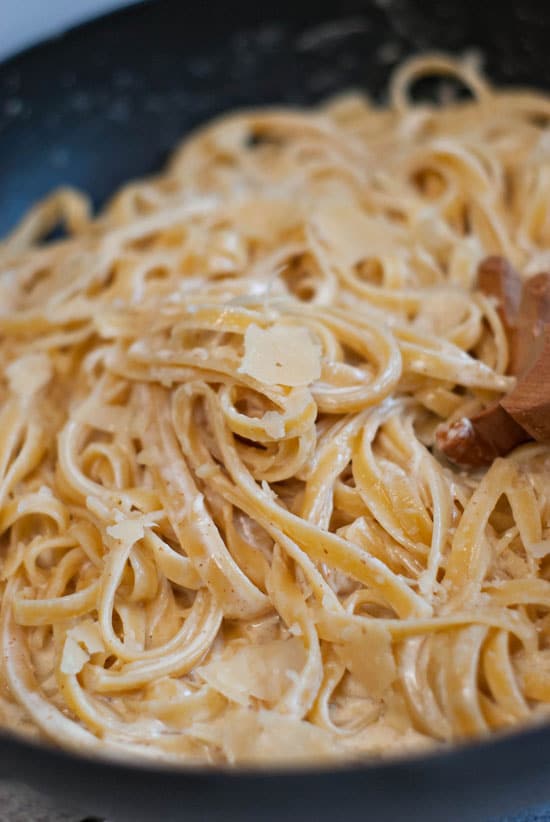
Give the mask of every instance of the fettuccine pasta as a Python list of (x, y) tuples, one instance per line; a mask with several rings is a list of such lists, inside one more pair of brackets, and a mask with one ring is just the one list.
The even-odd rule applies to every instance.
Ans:
[[(550, 265), (550, 98), (530, 91), (495, 91), (469, 62), (431, 54), (406, 62), (393, 76), (387, 108), (357, 93), (340, 96), (311, 111), (268, 109), (226, 115), (186, 139), (159, 177), (127, 185), (95, 219), (84, 194), (64, 188), (36, 205), (0, 246), (0, 355), (1, 723), (73, 749), (186, 763), (286, 763), (393, 753), (459, 740), (543, 718), (550, 700), (550, 448), (529, 442), (484, 470), (457, 470), (433, 449), (437, 425), (472, 413), (513, 387), (506, 334), (494, 302), (474, 288), (478, 263), (488, 254), (502, 254), (527, 277)], [(411, 102), (410, 87), (419, 76), (453, 75), (472, 93), (469, 98), (442, 106)], [(43, 242), (59, 223), (68, 235), (61, 241)]]

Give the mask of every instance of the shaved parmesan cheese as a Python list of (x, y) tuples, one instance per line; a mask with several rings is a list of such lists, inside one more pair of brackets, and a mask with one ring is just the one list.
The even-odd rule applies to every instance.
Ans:
[(303, 668), (306, 659), (303, 643), (293, 638), (288, 640), (276, 640), (259, 645), (242, 647), (229, 658), (219, 658), (198, 669), (198, 672), (206, 682), (229, 699), (242, 705), (248, 705), (250, 695), (273, 705), (280, 699), (291, 683), (292, 676)]
[(49, 382), (53, 374), (52, 364), (47, 354), (43, 353), (34, 353), (25, 355), (14, 361), (6, 368), (6, 374), (8, 378), (10, 390), (14, 393), (22, 397), (29, 397), (34, 395)]
[(395, 679), (396, 675), (396, 668), (391, 646), (391, 636), (387, 630), (373, 626), (369, 631), (361, 635), (357, 635), (344, 644), (334, 646), (337, 654), (353, 676), (357, 678), (365, 688), (370, 697), (378, 698), (384, 695)]
[(269, 385), (302, 386), (308, 385), (320, 377), (321, 369), (320, 357), (321, 353), (320, 347), (314, 342), (306, 328), (294, 326), (275, 325), (265, 330), (252, 323), (247, 329), (244, 341), (245, 353), (239, 371)]
[(227, 712), (221, 717), (207, 724), (194, 723), (188, 731), (190, 735), (221, 747), (229, 762), (283, 764), (296, 763), (301, 761), (310, 763), (330, 759), (338, 754), (335, 737), (324, 730), (308, 722), (294, 719), (275, 712), (246, 710), (242, 708), (236, 708)]
[(106, 530), (109, 535), (115, 539), (121, 540), (127, 544), (132, 544), (143, 538), (144, 534), (144, 523), (141, 521), (127, 519), (115, 525), (109, 526)]
[(266, 434), (274, 439), (280, 439), (284, 437), (285, 431), (284, 421), (282, 415), (274, 411), (266, 411), (262, 417), (262, 423)]
[(60, 667), (62, 673), (73, 675), (78, 674), (89, 660), (90, 656), (71, 636), (67, 636), (63, 649)]
[(325, 203), (318, 209), (311, 222), (323, 243), (337, 262), (346, 266), (352, 266), (360, 261), (370, 257), (378, 257), (394, 254), (401, 238), (400, 232), (385, 220), (380, 220), (369, 216), (350, 204), (340, 203)]
[(80, 623), (76, 626), (67, 631), (67, 636), (84, 647), (85, 650), (90, 654), (103, 652), (105, 649), (100, 629), (99, 624), (91, 619), (87, 619)]

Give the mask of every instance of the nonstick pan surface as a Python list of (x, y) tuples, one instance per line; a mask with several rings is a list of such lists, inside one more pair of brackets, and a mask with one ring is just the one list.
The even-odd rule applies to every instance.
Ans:
[[(170, 148), (191, 128), (225, 110), (266, 103), (307, 104), (349, 87), (362, 87), (382, 99), (391, 67), (409, 54), (428, 49), (480, 52), (487, 72), (495, 82), (533, 85), (550, 90), (550, 5), (542, 0), (483, 2), (476, 0), (384, 0), (372, 1), (279, 0), (273, 5), (244, 0), (195, 4), (178, 0), (155, 0), (106, 16), (0, 64), (0, 235), (9, 229), (33, 202), (59, 184), (73, 184), (89, 192), (98, 206), (125, 180), (159, 169)], [(14, 779), (76, 803), (87, 812), (117, 820), (268, 820), (456, 820), (481, 819), (550, 799), (550, 726), (430, 755), (332, 770), (259, 773), (239, 771), (175, 770), (94, 760), (0, 734), (0, 778)]]

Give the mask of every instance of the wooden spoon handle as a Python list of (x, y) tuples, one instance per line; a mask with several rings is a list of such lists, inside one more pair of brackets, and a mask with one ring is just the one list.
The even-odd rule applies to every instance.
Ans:
[(519, 274), (504, 258), (492, 256), (485, 259), (478, 268), (478, 287), (482, 292), (497, 299), (499, 314), (508, 335), (510, 350), (509, 374), (518, 375), (518, 382), (512, 391), (477, 414), (439, 427), (436, 432), (436, 447), (451, 461), (462, 466), (477, 467), (489, 464), (498, 456), (503, 456), (519, 445), (531, 439), (550, 443), (550, 273), (541, 273), (527, 280), (523, 288)]

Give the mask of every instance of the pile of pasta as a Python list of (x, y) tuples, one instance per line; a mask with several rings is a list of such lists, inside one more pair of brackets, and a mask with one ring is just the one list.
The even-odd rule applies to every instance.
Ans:
[[(458, 470), (433, 449), (436, 426), (474, 413), (511, 388), (507, 339), (494, 301), (474, 288), (478, 263), (489, 253), (501, 253), (527, 277), (550, 266), (550, 98), (531, 91), (495, 91), (469, 61), (430, 55), (408, 61), (392, 77), (388, 106), (382, 108), (358, 93), (342, 95), (313, 110), (266, 109), (226, 115), (187, 138), (160, 176), (125, 186), (96, 218), (83, 194), (64, 188), (36, 205), (0, 246), (0, 423), (1, 663), (0, 721), (3, 725), (81, 751), (192, 763), (283, 763), (396, 753), (502, 729), (546, 716), (550, 694), (550, 448), (529, 442), (481, 471)], [(409, 90), (419, 75), (454, 76), (472, 92), (470, 98), (444, 105), (412, 102)], [(44, 242), (58, 223), (67, 229), (63, 241)]]

